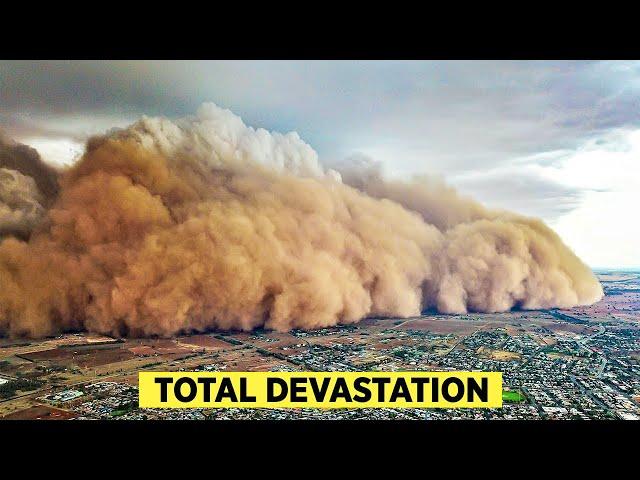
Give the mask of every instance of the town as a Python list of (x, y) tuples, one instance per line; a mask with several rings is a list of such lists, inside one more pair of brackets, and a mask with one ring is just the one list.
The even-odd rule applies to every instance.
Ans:
[[(304, 419), (410, 419), (414, 420), (463, 419), (640, 419), (640, 273), (600, 272), (599, 277), (605, 289), (606, 297), (595, 305), (567, 310), (518, 311), (496, 314), (443, 315), (429, 312), (414, 318), (370, 318), (359, 323), (311, 331), (295, 330), (287, 333), (259, 330), (251, 332), (213, 332), (167, 339), (119, 339), (76, 332), (38, 341), (0, 338), (0, 416), (4, 419)], [(503, 371), (503, 407), (494, 409), (417, 409), (407, 408), (321, 410), (315, 409), (147, 409), (139, 408), (137, 385), (139, 371)]]

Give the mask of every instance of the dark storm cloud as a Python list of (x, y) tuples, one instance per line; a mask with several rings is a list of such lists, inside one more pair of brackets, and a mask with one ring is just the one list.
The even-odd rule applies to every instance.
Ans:
[(1, 129), (0, 131), (0, 168), (12, 170), (32, 179), (40, 192), (44, 197), (44, 204), (48, 205), (53, 198), (57, 194), (58, 188), (57, 180), (58, 172), (54, 169), (42, 161), (37, 151), (29, 146), (20, 144), (11, 140)]
[[(298, 129), (322, 139), (329, 133), (344, 132), (337, 136), (364, 138), (371, 136), (401, 139), (441, 154), (456, 152), (461, 145), (451, 141), (465, 133), (495, 153), (511, 154), (570, 147), (581, 136), (614, 126), (639, 123), (638, 97), (637, 66), (606, 62), (222, 62), (77, 62), (48, 62), (0, 62), (0, 103), (4, 115), (27, 110), (60, 115), (86, 113), (183, 115), (195, 110), (203, 101), (212, 100), (225, 107), (232, 107), (279, 130)], [(548, 130), (549, 122), (560, 128)], [(508, 148), (501, 141), (506, 138), (510, 140)], [(345, 142), (342, 148), (353, 147)]]
[[(321, 160), (338, 160), (359, 151), (382, 161), (389, 173), (402, 176), (424, 172), (452, 177), (507, 168), (515, 162), (550, 164), (578, 149), (587, 140), (606, 136), (617, 129), (634, 127), (640, 124), (640, 67), (634, 62), (495, 62), (459, 61), (451, 62), (265, 61), (213, 62), (193, 61), (90, 61), (48, 62), (0, 62), (0, 126), (20, 141), (31, 138), (70, 139), (78, 143), (113, 126), (125, 126), (141, 114), (175, 117), (191, 114), (202, 102), (212, 101), (241, 115), (249, 123), (280, 131), (295, 130), (319, 152)], [(531, 213), (555, 215), (572, 208), (579, 193), (554, 192), (549, 192), (558, 203)], [(480, 199), (504, 205), (512, 200), (513, 187), (486, 188), (478, 186)], [(546, 190), (539, 179), (522, 169), (522, 191)], [(486, 178), (479, 176), (476, 185), (493, 185)]]
[[(0, 100), (5, 111), (19, 111), (25, 109), (62, 114), (113, 108), (126, 110), (130, 108), (139, 109), (153, 108), (162, 97), (171, 99), (170, 91), (163, 92), (155, 88), (154, 76), (162, 75), (161, 71), (147, 70), (135, 63), (126, 62), (46, 61), (11, 61), (0, 64), (0, 74), (2, 78), (2, 89), (0, 93)], [(166, 83), (167, 78), (161, 78), (160, 83)]]

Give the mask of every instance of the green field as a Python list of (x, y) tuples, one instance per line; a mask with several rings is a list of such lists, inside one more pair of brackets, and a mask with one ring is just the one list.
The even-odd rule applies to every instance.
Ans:
[(506, 402), (512, 402), (516, 403), (518, 402), (522, 402), (526, 400), (526, 398), (521, 392), (517, 391), (503, 391), (502, 396), (503, 401)]

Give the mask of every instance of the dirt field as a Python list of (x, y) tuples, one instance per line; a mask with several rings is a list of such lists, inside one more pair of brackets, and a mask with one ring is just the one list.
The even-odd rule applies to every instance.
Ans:
[(640, 294), (636, 292), (626, 292), (618, 294), (610, 294), (606, 296), (599, 302), (593, 305), (580, 307), (576, 307), (571, 311), (575, 314), (582, 314), (589, 317), (593, 320), (613, 318), (623, 319), (638, 322), (638, 310), (640, 310)]
[(502, 361), (515, 360), (520, 360), (520, 355), (516, 353), (507, 351), (499, 350), (493, 350), (491, 353), (491, 357), (496, 360)]
[(445, 335), (450, 333), (465, 334), (471, 333), (479, 329), (484, 324), (479, 322), (471, 320), (467, 320), (443, 319), (423, 317), (406, 321), (396, 327), (397, 329), (412, 330), (423, 330)]
[(572, 333), (580, 335), (591, 335), (596, 333), (599, 331), (597, 328), (584, 325), (577, 324), (563, 323), (554, 323), (545, 327), (547, 328), (555, 333), (560, 332), (565, 332)]
[(2, 417), (2, 420), (65, 420), (78, 417), (75, 413), (50, 407), (46, 406), (34, 406), (29, 408), (12, 413)]
[(186, 345), (198, 347), (203, 347), (209, 350), (217, 350), (229, 348), (231, 345), (227, 342), (213, 337), (209, 335), (196, 335), (192, 336), (184, 337), (179, 337), (176, 339), (179, 345)]
[(202, 350), (202, 348), (198, 348), (194, 345), (184, 345), (186, 346), (179, 345), (175, 342), (171, 341), (171, 343), (144, 345), (129, 346), (127, 350), (137, 356), (176, 356), (189, 354), (198, 350)]
[(30, 353), (22, 355), (22, 357), (33, 361), (54, 361), (57, 363), (67, 363), (75, 365), (82, 368), (93, 367), (124, 361), (133, 358), (134, 354), (127, 349), (122, 348), (119, 346), (116, 348), (99, 349), (89, 348), (85, 348), (74, 350), (73, 348), (57, 349)]

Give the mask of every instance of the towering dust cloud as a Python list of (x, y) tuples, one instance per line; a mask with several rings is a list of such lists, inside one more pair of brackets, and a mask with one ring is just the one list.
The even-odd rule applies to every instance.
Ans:
[(12, 141), (0, 130), (0, 236), (11, 235), (26, 239), (31, 231), (39, 222), (44, 215), (46, 209), (54, 199), (57, 193), (57, 171), (45, 164), (35, 150), (27, 146)]
[[(28, 241), (6, 228), (0, 247), (0, 331), (11, 335), (40, 336), (65, 330), (84, 329), (114, 335), (168, 335), (215, 328), (248, 330), (261, 326), (274, 329), (309, 328), (356, 322), (369, 315), (412, 316), (429, 307), (448, 313), (505, 311), (515, 306), (526, 308), (567, 307), (595, 302), (603, 296), (601, 286), (587, 267), (541, 221), (505, 212), (490, 211), (439, 182), (425, 178), (406, 183), (385, 181), (367, 162), (348, 161), (332, 170), (322, 167), (314, 150), (294, 133), (283, 135), (247, 127), (238, 116), (207, 103), (193, 117), (175, 122), (160, 118), (144, 118), (130, 127), (90, 140), (80, 161), (61, 175), (59, 192), (40, 220), (23, 223), (31, 228)], [(2, 181), (1, 192), (19, 190), (36, 196), (39, 183), (24, 172)], [(1, 225), (15, 221), (3, 214)]]

